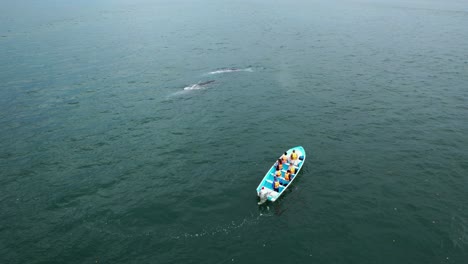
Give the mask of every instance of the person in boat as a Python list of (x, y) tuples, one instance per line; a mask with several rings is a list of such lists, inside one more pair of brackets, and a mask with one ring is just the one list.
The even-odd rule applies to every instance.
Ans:
[(287, 163), (288, 159), (287, 152), (283, 152), (285, 153), (281, 156), (280, 160), (281, 158), (282, 162), (283, 163)]
[(274, 179), (276, 180), (273, 182), (273, 190), (277, 192), (279, 192), (280, 181), (279, 183), (278, 179)]
[(298, 161), (298, 154), (294, 151), (296, 150), (293, 150), (290, 156), (290, 164), (292, 165), (296, 165)]
[(292, 179), (291, 176), (291, 170), (290, 172), (289, 168), (285, 174), (284, 178), (286, 181), (290, 181)]
[(281, 177), (282, 175), (281, 171), (279, 167), (280, 166), (276, 166), (275, 179), (277, 177)]
[(277, 160), (276, 164), (277, 168), (278, 166), (281, 171), (283, 167), (283, 162), (281, 158)]
[(296, 170), (296, 167), (292, 164), (288, 167), (288, 171), (290, 171), (290, 174), (295, 174)]
[(293, 162), (297, 160), (298, 158), (298, 154), (294, 151), (296, 150), (293, 150), (290, 156), (291, 163), (292, 162)]

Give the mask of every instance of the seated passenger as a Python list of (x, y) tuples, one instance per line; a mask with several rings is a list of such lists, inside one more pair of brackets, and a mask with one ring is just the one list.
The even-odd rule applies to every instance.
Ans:
[(277, 163), (276, 161), (276, 166), (279, 167), (279, 168), (281, 171), (283, 167), (283, 163), (281, 159), (278, 159)]
[(288, 169), (288, 172), (289, 170), (291, 174), (295, 174), (296, 170), (295, 166), (294, 165), (290, 165)]
[(287, 163), (288, 159), (287, 152), (283, 152), (285, 153), (281, 156), (280, 160), (281, 159), (283, 163)]
[(290, 181), (291, 179), (291, 172), (288, 168), (287, 172), (286, 172), (284, 177), (286, 181)]
[(292, 163), (294, 164), (298, 158), (298, 156), (296, 152), (294, 151), (296, 150), (293, 150), (290, 156), (291, 163)]
[(274, 191), (279, 192), (279, 188), (280, 184), (278, 180), (276, 178), (273, 184), (273, 187)]
[(282, 176), (281, 169), (280, 171), (279, 166), (276, 167), (275, 178), (277, 177), (281, 177)]

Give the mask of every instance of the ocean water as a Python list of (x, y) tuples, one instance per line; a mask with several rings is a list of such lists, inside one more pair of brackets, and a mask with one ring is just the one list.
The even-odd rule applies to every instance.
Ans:
[[(123, 0), (43, 1), (22, 0), (0, 2), (0, 263), (371, 263), (468, 263), (468, 1), (409, 0), (256, 1)], [(307, 152), (307, 160), (298, 177), (279, 201), (258, 206), (255, 188), (276, 158), (285, 150), (301, 144)]]

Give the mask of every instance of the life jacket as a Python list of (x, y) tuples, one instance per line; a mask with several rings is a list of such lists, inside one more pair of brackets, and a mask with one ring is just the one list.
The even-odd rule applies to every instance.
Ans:
[(293, 166), (291, 166), (287, 169), (289, 169), (292, 175), (293, 174), (295, 173), (295, 169), (297, 169)]
[(279, 171), (276, 171), (275, 175), (278, 177), (281, 177), (282, 175), (281, 170), (277, 170)]
[(274, 184), (274, 189), (278, 189), (280, 184), (279, 185), (279, 181), (275, 181)]
[(291, 156), (291, 160), (296, 160), (298, 157), (297, 153), (292, 153)]
[(284, 177), (285, 179), (285, 180), (289, 181), (290, 179), (290, 173), (287, 172)]

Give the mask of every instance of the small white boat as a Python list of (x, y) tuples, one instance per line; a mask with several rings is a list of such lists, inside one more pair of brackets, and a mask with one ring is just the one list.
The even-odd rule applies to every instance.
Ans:
[[(277, 200), (281, 195), (292, 183), (295, 179), (297, 175), (300, 171), (305, 161), (306, 155), (304, 148), (302, 146), (298, 146), (288, 150), (287, 153), (288, 158), (290, 157), (293, 150), (297, 153), (298, 159), (294, 161), (288, 160), (288, 163), (284, 164), (281, 173), (281, 177), (275, 177), (276, 167), (276, 161), (268, 171), (258, 186), (256, 190), (257, 194), (260, 198), (260, 202), (257, 204), (261, 204), (269, 200), (273, 202)], [(285, 174), (290, 166), (295, 166), (296, 170), (295, 174), (291, 174), (292, 178), (288, 181), (284, 179)], [(279, 180), (280, 184), (277, 192), (274, 189), (274, 180)]]

